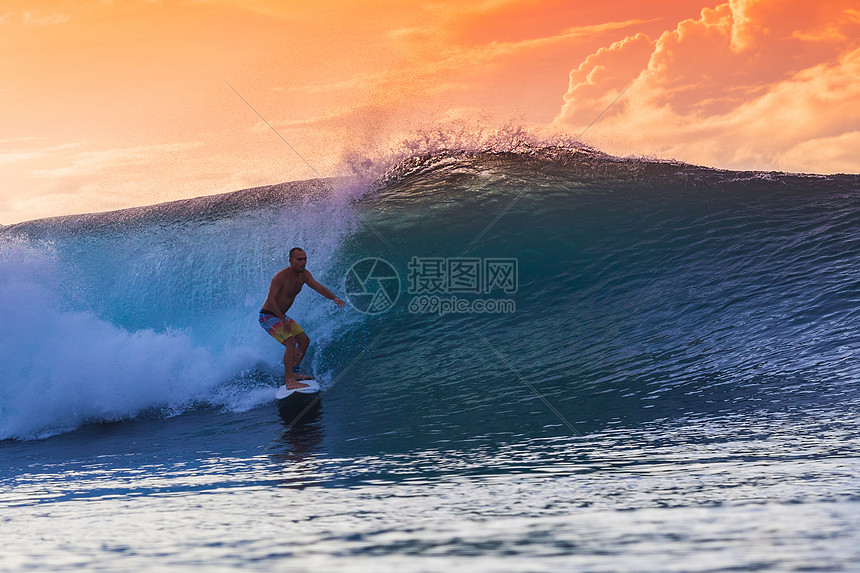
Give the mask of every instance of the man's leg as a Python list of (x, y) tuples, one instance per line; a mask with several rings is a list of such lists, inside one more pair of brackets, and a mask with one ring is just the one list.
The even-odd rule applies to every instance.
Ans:
[(284, 355), (285, 377), (285, 384), (288, 389), (296, 389), (305, 387), (309, 385), (296, 381), (295, 376), (292, 369), (296, 354), (296, 344), (295, 337), (291, 337), (284, 340), (285, 351)]
[[(294, 336), (297, 344), (297, 347), (294, 359), (294, 366), (299, 367), (301, 362), (304, 357), (310, 342), (309, 338), (304, 331)], [(306, 379), (312, 379), (312, 377), (305, 375), (300, 375), (299, 380)]]

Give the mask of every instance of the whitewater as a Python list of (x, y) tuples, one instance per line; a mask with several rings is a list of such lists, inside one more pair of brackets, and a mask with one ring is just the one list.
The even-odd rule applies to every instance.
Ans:
[[(860, 281), (860, 176), (735, 172), (643, 158), (616, 158), (583, 146), (522, 145), (415, 153), (375, 168), (372, 177), (313, 179), (127, 210), (32, 221), (0, 228), (0, 486), (1, 570), (247, 569), (421, 571), (463, 566), (476, 571), (619, 570), (623, 571), (852, 570), (860, 559), (860, 421)], [(305, 288), (290, 313), (312, 338), (305, 367), (323, 383), (323, 400), (299, 420), (278, 410), (273, 393), (283, 374), (279, 347), (256, 323), (272, 275), (285, 266), (292, 246), (303, 247), (315, 278), (352, 304), (343, 310)], [(371, 263), (394, 272), (368, 277)]]

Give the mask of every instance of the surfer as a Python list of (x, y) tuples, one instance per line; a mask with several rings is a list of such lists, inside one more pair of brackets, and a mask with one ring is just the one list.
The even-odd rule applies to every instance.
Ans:
[(310, 272), (306, 270), (307, 255), (303, 249), (294, 246), (289, 253), (290, 266), (281, 270), (273, 277), (268, 294), (259, 315), (259, 321), (264, 330), (285, 346), (284, 360), (285, 372), (285, 384), (288, 389), (296, 389), (309, 386), (298, 381), (311, 379), (310, 376), (299, 374), (299, 367), (310, 342), (309, 338), (298, 324), (284, 313), (290, 308), (305, 283), (326, 298), (332, 300), (341, 308), (346, 303), (337, 297), (327, 288), (314, 279)]

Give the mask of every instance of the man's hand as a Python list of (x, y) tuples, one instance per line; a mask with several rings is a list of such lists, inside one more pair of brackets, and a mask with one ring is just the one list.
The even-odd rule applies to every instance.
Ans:
[(339, 305), (337, 306), (340, 307), (344, 307), (346, 303), (342, 300), (336, 297), (334, 299), (335, 304)]

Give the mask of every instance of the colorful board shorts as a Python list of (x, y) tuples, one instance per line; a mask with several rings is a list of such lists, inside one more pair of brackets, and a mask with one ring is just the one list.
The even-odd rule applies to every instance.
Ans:
[(259, 323), (264, 330), (282, 344), (286, 344), (286, 340), (304, 332), (302, 328), (292, 319), (288, 316), (283, 320), (272, 314), (265, 312), (260, 312), (259, 317)]

